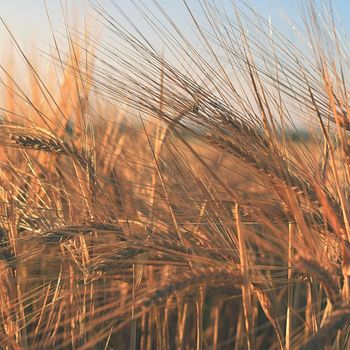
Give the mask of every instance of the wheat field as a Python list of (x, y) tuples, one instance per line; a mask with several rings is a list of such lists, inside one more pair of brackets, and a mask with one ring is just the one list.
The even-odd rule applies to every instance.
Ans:
[[(186, 0), (182, 3), (191, 21), (193, 34), (186, 33), (158, 1), (150, 11), (142, 1), (130, 1), (146, 24), (139, 26), (120, 8), (122, 2), (114, 1), (116, 13), (111, 14), (95, 2), (91, 5), (98, 23), (108, 35), (102, 37), (91, 27), (78, 29), (65, 23), (65, 33), (60, 36), (52, 29), (52, 41), (46, 53), (28, 54), (18, 43), (4, 21), (3, 26), (21, 60), (1, 64), (0, 161), (0, 348), (8, 350), (57, 349), (151, 350), (296, 349), (350, 349), (350, 188), (349, 45), (332, 5), (324, 6), (316, 1), (301, 2), (303, 27), (295, 29), (298, 40), (294, 41), (245, 3), (231, 2), (229, 9), (218, 0), (200, 0), (195, 10), (192, 1)], [(161, 44), (156, 45), (144, 27), (147, 23)]]

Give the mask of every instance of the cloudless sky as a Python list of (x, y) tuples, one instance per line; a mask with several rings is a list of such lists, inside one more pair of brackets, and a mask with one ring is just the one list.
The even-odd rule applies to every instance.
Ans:
[[(8, 24), (20, 41), (42, 38), (46, 40), (49, 33), (48, 27), (48, 23), (43, 0), (0, 0), (0, 15)], [(247, 2), (257, 9), (257, 11), (266, 17), (271, 13), (272, 20), (280, 18), (279, 10), (290, 16), (296, 16), (298, 9), (298, 1), (294, 0), (250, 0)], [(46, 0), (50, 15), (55, 26), (62, 22), (62, 16), (61, 3), (67, 8), (71, 18), (76, 17), (81, 20), (85, 8), (89, 7), (90, 0)], [(177, 14), (181, 0), (159, 0), (159, 3), (166, 8), (173, 14)], [(345, 0), (333, 0), (334, 7), (343, 15), (350, 11), (349, 2)], [(132, 13), (132, 7), (129, 0), (113, 0), (119, 5), (127, 9)], [(113, 4), (108, 0), (96, 0), (108, 10), (114, 13)], [(196, 6), (197, 0), (187, 0), (191, 6)], [(144, 0), (144, 3), (151, 4), (153, 0)], [(224, 3), (230, 3), (231, 0), (220, 0)], [(344, 20), (348, 20), (350, 16), (348, 14)], [(0, 32), (4, 31), (0, 27)]]
[[(52, 44), (52, 38), (48, 18), (46, 12), (44, 0), (0, 0), (0, 16), (6, 23), (18, 42), (25, 51), (39, 49), (48, 53)], [(67, 10), (69, 24), (76, 24), (79, 29), (84, 22), (84, 14), (90, 24), (93, 17), (97, 16), (90, 6), (91, 2), (99, 3), (116, 19), (119, 15), (112, 2), (123, 8), (129, 17), (147, 38), (156, 35), (142, 21), (132, 5), (132, 1), (138, 4), (142, 3), (151, 7), (154, 0), (46, 0), (49, 14), (55, 30), (61, 33), (65, 33), (63, 11), (62, 7)], [(293, 41), (297, 38), (294, 30), (291, 26), (291, 21), (302, 27), (301, 11), (300, 4), (306, 4), (308, 0), (208, 0), (217, 2), (232, 10), (232, 3), (244, 1), (259, 14), (267, 19), (270, 18), (273, 26)], [(157, 0), (160, 4), (186, 34), (193, 29), (193, 23), (186, 11), (182, 0)], [(342, 23), (341, 34), (346, 33), (348, 37), (346, 39), (349, 48), (350, 26), (350, 0), (314, 0), (322, 7), (323, 2), (328, 6), (331, 1), (334, 11), (336, 21)], [(7, 42), (9, 36), (1, 22), (0, 25), (0, 42), (2, 49), (0, 53), (0, 61), (9, 59), (13, 59), (12, 51)], [(199, 0), (185, 0), (195, 12), (199, 9), (198, 4)], [(114, 44), (115, 37), (110, 38)], [(96, 37), (101, 38), (100, 33)]]
[[(47, 46), (51, 41), (49, 24), (45, 9), (44, 0), (0, 0), (0, 17), (6, 22), (20, 44), (24, 47), (33, 47), (33, 45), (43, 47)], [(258, 13), (267, 18), (270, 16), (272, 22), (278, 29), (283, 31), (287, 36), (293, 34), (293, 30), (284, 18), (284, 15), (295, 21), (299, 24), (301, 23), (298, 4), (302, 3), (302, 0), (249, 0), (246, 2), (256, 9)], [(83, 24), (84, 12), (89, 19), (94, 12), (91, 9), (89, 0), (46, 0), (49, 13), (55, 29), (62, 32), (64, 19), (62, 12), (62, 6), (68, 10), (69, 18), (70, 23)], [(182, 20), (186, 21), (184, 8), (182, 0), (159, 0), (159, 3), (178, 21)], [(341, 17), (342, 22), (348, 32), (350, 32), (348, 23), (350, 23), (350, 0), (333, 0), (334, 7)], [(139, 22), (130, 0), (114, 0), (116, 4), (120, 5), (128, 13), (130, 17), (135, 17), (135, 22)], [(103, 6), (106, 10), (112, 14), (118, 15), (116, 10), (113, 5), (111, 0), (93, 0)], [(2, 44), (8, 35), (4, 29), (3, 25), (0, 25), (0, 42)], [(196, 8), (199, 0), (186, 0), (191, 7)], [(228, 5), (234, 0), (218, 0)], [(148, 4), (152, 7), (152, 0), (143, 0), (143, 3)], [(135, 0), (137, 4), (140, 0)], [(326, 0), (327, 5), (330, 0)]]

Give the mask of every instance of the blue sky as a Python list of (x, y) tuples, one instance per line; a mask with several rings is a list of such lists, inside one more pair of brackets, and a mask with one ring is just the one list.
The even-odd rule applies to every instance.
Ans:
[[(49, 26), (44, 4), (44, 0), (0, 0), (0, 14), (23, 47), (33, 47), (33, 45), (43, 47), (47, 46), (51, 42)], [(301, 23), (298, 19), (298, 4), (303, 0), (248, 0), (249, 4), (265, 17), (271, 16), (272, 23), (286, 34), (291, 36), (293, 31), (286, 22), (281, 13)], [(61, 2), (67, 8), (71, 23), (82, 24), (85, 13), (94, 13), (90, 10), (86, 11), (89, 6), (90, 0), (46, 0), (50, 15), (55, 29), (59, 30), (63, 28), (63, 20)], [(183, 8), (182, 0), (159, 0), (160, 4), (178, 21), (182, 20), (186, 21), (184, 11), (180, 10)], [(338, 12), (342, 18), (342, 22), (347, 30), (350, 22), (350, 0), (333, 0), (334, 7)], [(113, 0), (119, 5), (132, 17), (136, 14), (131, 4), (130, 0)], [(110, 0), (93, 0), (99, 3), (110, 12), (117, 15), (117, 13)], [(8, 36), (5, 31), (2, 25), (0, 25), (0, 38), (1, 42)], [(195, 8), (198, 0), (187, 0), (188, 3)], [(229, 5), (232, 0), (218, 0)], [(143, 2), (151, 5), (153, 0), (143, 0)]]
[[(27, 42), (33, 40), (38, 41), (47, 40), (49, 33), (48, 23), (43, 0), (0, 0), (0, 15), (8, 24), (20, 42)], [(250, 0), (249, 2), (261, 13), (266, 16), (270, 13), (272, 14), (272, 19), (277, 18), (279, 9), (288, 14), (295, 15), (296, 5), (296, 1), (288, 0)], [(89, 7), (89, 0), (62, 0), (63, 5), (67, 7), (72, 20), (73, 17), (82, 20), (84, 11), (83, 9)], [(60, 0), (46, 0), (55, 28), (59, 28), (62, 21), (62, 14)], [(170, 13), (180, 15), (178, 9), (181, 4), (181, 0), (160, 0), (160, 2), (165, 8), (169, 9)], [(133, 10), (128, 0), (114, 0), (119, 4), (126, 9), (132, 14)], [(109, 0), (98, 0), (105, 8), (114, 12), (113, 6)], [(4, 37), (4, 31), (0, 26), (0, 38)], [(187, 0), (190, 5), (196, 4), (196, 0)], [(337, 5), (344, 3), (346, 2), (337, 0)], [(152, 3), (152, 0), (145, 0), (145, 3)], [(221, 0), (228, 3), (231, 0)]]

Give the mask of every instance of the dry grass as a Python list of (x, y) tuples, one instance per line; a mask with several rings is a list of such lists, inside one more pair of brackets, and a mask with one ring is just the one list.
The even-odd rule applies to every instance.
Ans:
[[(53, 36), (54, 48), (48, 56), (46, 72), (17, 46), (28, 71), (29, 87), (14, 77), (15, 66), (2, 67), (3, 103), (0, 124), (0, 347), (4, 349), (224, 349), (344, 349), (349, 347), (350, 294), (350, 192), (348, 76), (346, 43), (340, 40), (332, 14), (320, 11), (311, 1), (304, 9), (306, 39), (310, 49), (292, 43), (249, 7), (234, 5), (231, 18), (217, 1), (201, 1), (202, 16), (197, 17), (189, 4), (184, 2), (198, 38), (195, 46), (158, 4), (151, 13), (140, 2), (135, 5), (145, 20), (162, 37), (164, 49), (157, 51), (137, 29), (126, 29), (119, 20), (96, 5), (96, 13), (114, 39), (113, 43), (67, 28), (67, 49), (59, 49), (57, 37)], [(297, 120), (305, 122), (310, 135), (310, 140), (295, 141), (288, 137), (290, 130), (298, 134)]]

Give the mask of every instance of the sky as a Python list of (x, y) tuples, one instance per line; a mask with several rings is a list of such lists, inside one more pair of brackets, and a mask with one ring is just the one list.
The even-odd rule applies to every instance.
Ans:
[[(45, 6), (46, 1), (48, 12), (54, 28), (57, 33), (64, 33), (65, 11), (68, 15), (68, 22), (79, 27), (84, 23), (85, 18), (89, 24), (93, 21), (91, 17), (96, 17), (96, 13), (91, 8), (91, 2), (99, 3), (109, 13), (117, 18), (118, 12), (113, 4), (114, 1), (117, 6), (121, 6), (128, 15), (134, 22), (137, 27), (141, 29), (146, 37), (154, 35), (144, 24), (132, 5), (133, 1), (139, 4), (140, 0), (0, 0), (0, 16), (16, 39), (24, 51), (36, 49), (41, 52), (50, 52), (50, 46), (53, 41)], [(272, 24), (288, 38), (295, 39), (295, 32), (289, 20), (295, 21), (297, 25), (302, 25), (300, 4), (307, 0), (212, 0), (230, 7), (231, 3), (245, 1), (261, 15), (267, 19), (270, 18)], [(158, 0), (161, 5), (176, 22), (181, 24), (181, 29), (186, 33), (187, 28), (192, 28), (193, 24), (185, 10), (182, 0)], [(350, 0), (325, 0), (327, 4), (332, 1), (335, 17), (339, 16), (343, 26), (342, 31), (350, 35)], [(0, 61), (4, 60), (13, 59), (11, 48), (7, 49), (9, 35), (0, 21), (0, 42), (2, 46)], [(194, 9), (198, 8), (198, 0), (185, 0)], [(154, 0), (142, 0), (147, 6), (151, 7)], [(320, 3), (322, 0), (313, 0)]]
[[(34, 41), (48, 41), (50, 33), (49, 26), (44, 3), (44, 0), (0, 0), (0, 15), (15, 35), (18, 41), (23, 44)], [(63, 6), (68, 8), (68, 13), (71, 19), (82, 21), (84, 13), (89, 6), (90, 0), (46, 0), (50, 16), (55, 28), (61, 28), (63, 20), (61, 2)], [(279, 10), (283, 11), (288, 14), (295, 13), (296, 5), (296, 1), (288, 0), (250, 0), (249, 3), (258, 10), (257, 11), (265, 16), (271, 14), (272, 20), (279, 17)], [(181, 16), (178, 10), (182, 0), (160, 0), (159, 2), (171, 13), (177, 16)], [(113, 0), (125, 9), (131, 14), (134, 14), (130, 0)], [(98, 0), (99, 3), (112, 13), (116, 13), (110, 0)], [(0, 26), (0, 40), (6, 38), (6, 33), (2, 26)], [(187, 0), (190, 5), (195, 6), (196, 0)], [(147, 4), (151, 4), (153, 0), (143, 0)], [(228, 3), (231, 0), (221, 0)], [(337, 3), (343, 2), (338, 0)], [(92, 11), (87, 12), (92, 13)]]
[[(145, 26), (132, 5), (132, 0), (0, 0), (0, 16), (9, 28), (23, 49), (39, 49), (47, 52), (52, 40), (51, 32), (45, 6), (45, 1), (47, 6), (49, 15), (55, 30), (60, 33), (64, 33), (64, 12), (68, 13), (68, 22), (81, 27), (85, 19), (89, 23), (93, 23), (93, 18), (96, 14), (91, 7), (91, 3), (98, 3), (111, 14), (117, 17), (118, 12), (113, 4), (113, 1), (125, 11), (144, 32), (146, 36), (154, 35)], [(241, 2), (245, 1), (265, 18), (270, 18), (273, 25), (287, 36), (292, 38), (295, 33), (287, 18), (301, 25), (300, 10), (299, 6), (304, 0), (215, 0), (219, 3), (221, 2), (228, 6), (235, 1)], [(158, 0), (159, 2), (177, 23), (183, 23), (182, 28), (190, 28), (190, 20), (185, 10), (182, 0)], [(349, 26), (350, 20), (350, 0), (332, 0), (334, 8), (341, 18), (346, 32), (350, 34)], [(0, 42), (6, 48), (6, 40), (10, 37), (0, 21)], [(191, 7), (196, 9), (199, 0), (186, 0)], [(142, 0), (150, 8), (154, 0)], [(3, 50), (0, 59), (6, 56), (6, 50)], [(141, 0), (133, 0), (140, 4)], [(324, 0), (327, 4), (331, 0)]]
[[(44, 0), (0, 0), (0, 16), (7, 24), (18, 40), (21, 44), (42, 43), (50, 41), (50, 32), (48, 20), (45, 9)], [(298, 5), (303, 1), (299, 0), (248, 0), (247, 2), (261, 14), (266, 17), (271, 17), (272, 23), (276, 23), (277, 27), (288, 33), (291, 29), (283, 17), (285, 15), (293, 19), (298, 18)], [(90, 13), (85, 17), (89, 18), (93, 11), (87, 10), (90, 6), (91, 0), (46, 0), (49, 13), (55, 29), (61, 29), (63, 21), (62, 7), (67, 8), (70, 21), (77, 22), (83, 22), (84, 14)], [(343, 23), (350, 23), (350, 0), (333, 0), (334, 7), (341, 15)], [(159, 0), (160, 4), (166, 8), (168, 12), (180, 18), (184, 16), (184, 11), (180, 11), (182, 0)], [(119, 5), (128, 12), (132, 17), (135, 12), (129, 0), (113, 0)], [(93, 0), (99, 3), (111, 13), (117, 13), (111, 0)], [(2, 25), (0, 26), (0, 40), (4, 40), (7, 35)], [(187, 0), (190, 5), (196, 7), (197, 0)], [(143, 2), (151, 6), (153, 0), (143, 0)], [(233, 0), (219, 0), (228, 4)]]

